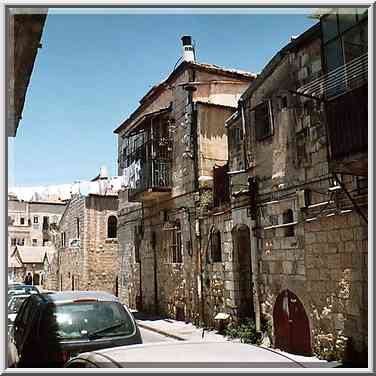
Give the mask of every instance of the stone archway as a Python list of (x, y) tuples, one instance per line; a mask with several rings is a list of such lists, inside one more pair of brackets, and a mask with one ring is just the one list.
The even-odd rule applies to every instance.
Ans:
[(309, 355), (312, 353), (311, 344), (311, 338), (310, 334), (309, 321), (303, 305), (295, 294), (288, 290), (283, 290), (278, 296), (275, 303), (273, 311), (274, 336), (275, 338), (275, 347), (287, 352), (294, 354), (305, 355)]
[(248, 225), (238, 225), (232, 229), (233, 251), (233, 258), (232, 256), (233, 268), (234, 294), (234, 302), (237, 308), (237, 315), (240, 319), (245, 318), (255, 319), (253, 296), (252, 271), (250, 231)]

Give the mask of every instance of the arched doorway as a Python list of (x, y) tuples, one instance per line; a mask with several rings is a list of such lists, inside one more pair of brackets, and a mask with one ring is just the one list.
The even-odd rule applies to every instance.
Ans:
[(250, 232), (248, 226), (244, 225), (238, 225), (232, 230), (233, 250), (233, 272), (235, 295), (235, 304), (238, 308), (238, 318), (248, 318), (255, 319), (254, 309), (253, 296), (252, 271), (251, 254)]
[(40, 283), (40, 275), (38, 273), (34, 273), (33, 276), (33, 285), (39, 285)]
[(273, 313), (273, 317), (275, 341), (275, 347), (287, 352), (294, 354), (305, 355), (311, 355), (311, 343), (309, 323), (304, 307), (296, 295), (289, 290), (283, 290), (278, 296), (275, 303)]

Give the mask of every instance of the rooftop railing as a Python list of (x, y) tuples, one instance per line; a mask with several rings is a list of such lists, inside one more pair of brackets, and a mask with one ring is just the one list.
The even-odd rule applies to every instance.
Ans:
[(297, 91), (302, 94), (323, 99), (329, 100), (337, 96), (342, 95), (349, 91), (359, 87), (368, 82), (368, 53), (366, 53), (356, 58), (355, 58), (348, 63), (332, 70), (326, 74), (300, 87)]

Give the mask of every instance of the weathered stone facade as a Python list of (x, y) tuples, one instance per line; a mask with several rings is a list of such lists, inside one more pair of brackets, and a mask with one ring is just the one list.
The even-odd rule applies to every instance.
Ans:
[(117, 237), (109, 237), (109, 219), (113, 217), (117, 218), (118, 202), (117, 196), (89, 195), (85, 197), (77, 196), (71, 199), (59, 225), (60, 236), (58, 245), (58, 256), (57, 263), (58, 285), (58, 290), (103, 290), (118, 296), (119, 284), (118, 242)]
[[(152, 89), (141, 101), (140, 107), (114, 132), (119, 134), (119, 176), (123, 171), (123, 141), (142, 128), (150, 118), (155, 119), (169, 106), (169, 114), (166, 119), (172, 139), (172, 174), (170, 191), (145, 185), (135, 195), (133, 187), (121, 195), (119, 233), (122, 256), (122, 296), (129, 305), (147, 310), (154, 310), (169, 316), (214, 326), (217, 313), (228, 313), (233, 320), (249, 318), (255, 320), (257, 329), (267, 330), (272, 346), (294, 353), (317, 355), (329, 358), (349, 355), (348, 348), (367, 354), (367, 285), (368, 281), (367, 206), (368, 189), (364, 169), (367, 153), (357, 154), (358, 162), (343, 171), (331, 152), (333, 146), (327, 119), (328, 105), (322, 98), (304, 94), (299, 88), (321, 78), (324, 74), (320, 27), (318, 23), (279, 51), (241, 96), (237, 106), (226, 102), (225, 86), (218, 82), (213, 96), (213, 80), (219, 80), (218, 76), (208, 77), (214, 72), (206, 71), (196, 72), (194, 63), (174, 72), (163, 84)], [(349, 175), (349, 168), (360, 165), (362, 169)], [(224, 189), (229, 181), (229, 193)], [(352, 159), (351, 149), (346, 157)]]
[(35, 8), (9, 8), (6, 13), (7, 23), (7, 37), (9, 41), (7, 57), (7, 62), (9, 78), (7, 86), (9, 102), (7, 108), (7, 131), (8, 137), (15, 137), (19, 123), (22, 117), (22, 113), (25, 101), (27, 89), (30, 81), (38, 49), (42, 47), (40, 43), (48, 9), (39, 7), (37, 11)]
[[(251, 255), (256, 254), (257, 262), (252, 263), (252, 272), (257, 275), (253, 301), (260, 301), (260, 313), (255, 305), (256, 322), (263, 320), (268, 322), (273, 345), (291, 352), (309, 353), (313, 351), (322, 356), (331, 356), (345, 351), (346, 341), (350, 340), (358, 352), (367, 349), (367, 224), (353, 202), (347, 199), (344, 189), (349, 191), (366, 216), (367, 186), (358, 194), (357, 177), (342, 176), (343, 189), (331, 188), (336, 185), (334, 172), (329, 168), (328, 150), (329, 144), (325, 118), (325, 107), (320, 100), (292, 94), (302, 85), (322, 75), (319, 29), (317, 24), (277, 54), (243, 96), (240, 111), (229, 120), (229, 166), (232, 171), (246, 169), (246, 173), (232, 174), (233, 206), (243, 206), (243, 218), (240, 222), (251, 227), (254, 247), (250, 247)], [(252, 189), (257, 190), (255, 222), (252, 226), (246, 212), (253, 207), (249, 195)], [(266, 132), (258, 111), (265, 102), (270, 112), (267, 116), (272, 127)], [(246, 134), (240, 147), (234, 142), (237, 128), (240, 133), (242, 126), (242, 110), (245, 118)], [(285, 325), (283, 313), (290, 313), (290, 322)], [(248, 178), (256, 179), (257, 185), (250, 187)], [(233, 210), (232, 218), (239, 218), (238, 213)]]
[(127, 303), (130, 307), (134, 307), (138, 306), (138, 300), (141, 295), (140, 265), (135, 256), (135, 236), (136, 232), (141, 230), (141, 205), (138, 203), (128, 203), (127, 191), (119, 191), (119, 203), (118, 216), (119, 220), (118, 227), (119, 252), (120, 272), (121, 279), (120, 284), (119, 296), (122, 301)]
[(46, 246), (53, 246), (55, 242), (57, 233), (56, 230), (57, 225), (66, 207), (66, 202), (44, 201), (19, 201), (16, 196), (8, 195), (8, 272), (9, 278), (19, 282), (24, 280), (26, 269), (13, 260), (12, 256), (16, 246), (33, 246), (37, 247)]
[[(128, 305), (150, 311), (157, 311), (179, 319), (185, 319), (197, 322), (212, 319), (223, 302), (218, 286), (213, 284), (207, 288), (200, 276), (204, 270), (203, 255), (207, 246), (208, 232), (203, 221), (199, 220), (205, 198), (205, 186), (211, 182), (214, 165), (224, 165), (227, 160), (227, 138), (223, 123), (234, 112), (237, 101), (240, 95), (254, 78), (252, 74), (241, 73), (203, 64), (183, 62), (164, 83), (152, 89), (141, 101), (140, 107), (115, 132), (119, 134), (119, 175), (123, 174), (123, 141), (135, 126), (141, 124), (147, 113), (153, 119), (156, 125), (161, 109), (170, 108), (165, 125), (171, 139), (171, 184), (167, 193), (153, 191), (152, 187), (145, 187), (144, 194), (135, 199), (130, 197), (132, 189), (120, 194), (119, 219), (119, 237), (122, 265), (122, 285), (120, 295)], [(135, 263), (135, 248), (139, 248), (139, 257)], [(215, 303), (206, 306), (206, 296)], [(210, 274), (217, 271), (207, 270)]]
[(8, 196), (8, 250), (10, 254), (16, 245), (33, 246), (37, 246), (50, 245), (54, 243), (54, 231), (53, 226), (57, 225), (66, 207), (66, 203), (54, 201), (45, 202), (41, 201), (20, 201), (14, 196)]

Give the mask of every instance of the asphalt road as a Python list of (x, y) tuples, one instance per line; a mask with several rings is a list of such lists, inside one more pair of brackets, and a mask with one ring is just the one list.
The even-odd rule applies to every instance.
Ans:
[(165, 336), (150, 330), (140, 327), (139, 327), (143, 341), (143, 343), (148, 343), (167, 342), (175, 342), (176, 340), (170, 337)]

